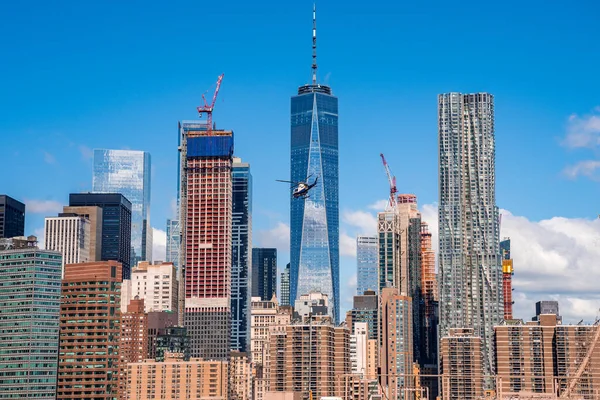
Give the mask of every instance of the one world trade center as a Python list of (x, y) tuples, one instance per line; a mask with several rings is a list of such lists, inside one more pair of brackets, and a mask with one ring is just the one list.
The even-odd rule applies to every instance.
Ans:
[(328, 296), (329, 304), (329, 312), (336, 322), (339, 318), (339, 218), (338, 181), (338, 98), (332, 95), (331, 87), (317, 83), (316, 42), (316, 12), (313, 8), (313, 46), (312, 83), (299, 86), (298, 95), (291, 97), (291, 181), (311, 183), (318, 179), (317, 185), (311, 189), (306, 198), (291, 198), (291, 243), (290, 298), (292, 303), (302, 295), (312, 292), (320, 292)]

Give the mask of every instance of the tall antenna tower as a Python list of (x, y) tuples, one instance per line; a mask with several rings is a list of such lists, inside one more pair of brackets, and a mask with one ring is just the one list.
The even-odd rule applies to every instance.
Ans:
[(317, 72), (317, 57), (316, 46), (317, 42), (316, 31), (316, 4), (313, 4), (313, 18), (312, 41), (312, 60), (313, 58), (312, 67), (312, 84), (316, 86), (317, 78), (316, 76)]

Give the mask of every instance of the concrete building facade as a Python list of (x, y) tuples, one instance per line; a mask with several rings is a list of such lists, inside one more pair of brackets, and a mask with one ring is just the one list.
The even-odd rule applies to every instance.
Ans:
[(45, 217), (45, 249), (61, 252), (63, 259), (63, 265), (68, 264), (84, 263), (91, 261), (91, 231), (91, 224), (88, 218), (74, 214), (68, 214), (62, 213), (57, 217)]
[(121, 264), (115, 261), (89, 263), (65, 265), (61, 296), (60, 319), (60, 338), (57, 399), (92, 399), (113, 400), (118, 396), (119, 360), (119, 351), (121, 327), (120, 296), (120, 288), (122, 280)]
[(168, 311), (175, 312), (178, 307), (178, 300), (179, 282), (178, 284), (176, 269), (173, 263), (164, 262), (152, 264), (143, 261), (133, 268), (131, 276), (131, 298), (138, 297), (143, 300), (146, 308), (146, 312), (157, 312)]
[(325, 316), (321, 321), (304, 324), (303, 323), (270, 328), (268, 372), (269, 387), (267, 391), (284, 392), (296, 392), (301, 393), (303, 400), (309, 400), (311, 392), (313, 398), (319, 398), (331, 396), (339, 396), (343, 390), (343, 383), (340, 377), (351, 373), (351, 366), (349, 354), (349, 330), (343, 326), (333, 326), (329, 317)]
[(172, 353), (167, 353), (165, 361), (159, 362), (149, 359), (139, 363), (132, 363), (127, 366), (128, 373), (127, 400), (152, 400), (156, 399), (167, 400), (177, 400), (181, 399), (192, 400), (203, 400), (207, 399), (228, 400), (228, 363), (221, 361), (205, 361), (194, 357), (188, 361), (184, 361), (182, 354)]
[(89, 239), (90, 243), (89, 256), (89, 261), (102, 261), (102, 238), (103, 216), (103, 211), (101, 207), (95, 206), (63, 206), (63, 214), (72, 214), (80, 216), (90, 221), (90, 232)]
[(476, 335), (473, 328), (452, 328), (447, 336), (442, 337), (440, 343), (440, 367), (442, 400), (473, 400), (480, 399), (484, 394), (484, 383), (483, 354), (481, 350), (482, 344), (482, 338)]

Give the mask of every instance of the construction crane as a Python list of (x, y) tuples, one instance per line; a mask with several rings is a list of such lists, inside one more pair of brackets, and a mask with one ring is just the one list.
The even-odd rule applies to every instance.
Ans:
[(208, 135), (212, 134), (213, 125), (212, 120), (212, 114), (218, 94), (222, 80), (223, 80), (224, 74), (221, 74), (218, 78), (215, 91), (212, 100), (211, 104), (209, 105), (206, 99), (204, 94), (202, 94), (202, 99), (205, 105), (197, 107), (200, 119), (206, 112), (207, 131)]
[(387, 176), (390, 188), (390, 194), (388, 206), (386, 207), (386, 211), (393, 209), (396, 209), (397, 203), (397, 198), (396, 194), (397, 192), (396, 181), (396, 177), (392, 175), (391, 171), (383, 153), (381, 153), (380, 156), (382, 160)]
[(587, 351), (585, 356), (582, 361), (579, 365), (574, 376), (570, 380), (567, 385), (567, 389), (561, 393), (560, 398), (569, 398), (571, 394), (577, 385), (582, 375), (589, 363), (592, 356), (597, 343), (600, 338), (600, 319), (596, 319), (595, 323), (593, 325), (596, 331)]

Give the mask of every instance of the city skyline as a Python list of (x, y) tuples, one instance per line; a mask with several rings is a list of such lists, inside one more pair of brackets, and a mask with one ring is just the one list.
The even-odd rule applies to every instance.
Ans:
[[(511, 236), (515, 263), (529, 266), (529, 270), (518, 270), (514, 275), (515, 317), (527, 317), (532, 302), (561, 292), (561, 307), (566, 318), (593, 317), (598, 304), (589, 283), (578, 278), (588, 272), (597, 278), (590, 266), (600, 250), (595, 238), (600, 236), (593, 200), (597, 185), (584, 179), (569, 181), (563, 174), (593, 174), (595, 164), (580, 164), (580, 168), (567, 168), (594, 155), (576, 148), (592, 145), (584, 139), (596, 135), (597, 82), (587, 80), (584, 86), (578, 78), (548, 81), (555, 74), (575, 75), (565, 61), (535, 63), (525, 50), (533, 48), (545, 56), (555, 51), (562, 60), (586, 50), (586, 54), (597, 54), (585, 37), (594, 36), (598, 28), (588, 24), (597, 6), (588, 4), (583, 10), (559, 9), (568, 16), (577, 15), (578, 26), (568, 24), (560, 39), (551, 29), (560, 11), (552, 5), (536, 12), (541, 18), (551, 16), (534, 34), (525, 28), (524, 16), (511, 16), (508, 23), (524, 36), (511, 35), (502, 43), (491, 31), (498, 26), (485, 27), (484, 37), (496, 43), (494, 59), (500, 59), (498, 65), (463, 78), (448, 62), (446, 71), (437, 75), (425, 67), (409, 85), (397, 70), (391, 81), (389, 67), (367, 60), (366, 66), (353, 57), (357, 44), (343, 37), (347, 32), (339, 23), (357, 18), (357, 5), (320, 5), (321, 24), (323, 81), (330, 80), (342, 100), (340, 113), (353, 119), (341, 122), (340, 183), (341, 300), (347, 310), (353, 290), (349, 285), (355, 269), (354, 249), (346, 240), (366, 231), (374, 202), (386, 197), (386, 182), (376, 154), (392, 144), (397, 150), (387, 156), (398, 177), (400, 191), (414, 193), (419, 197), (424, 221), (434, 223), (437, 218), (430, 207), (437, 199), (435, 147), (435, 96), (446, 91), (488, 91), (496, 96), (498, 205), (515, 213), (503, 212), (501, 236)], [(109, 101), (102, 97), (103, 89), (92, 85), (87, 96), (81, 96), (79, 89), (68, 83), (62, 91), (82, 104), (75, 104), (64, 99), (33, 113), (21, 114), (30, 104), (21, 93), (56, 92), (50, 79), (36, 90), (32, 87), (47, 75), (33, 78), (20, 94), (10, 81), (7, 89), (12, 103), (5, 106), (8, 118), (0, 124), (0, 135), (11, 136), (0, 151), (5, 161), (23, 165), (23, 172), (34, 172), (43, 182), (30, 188), (10, 176), (0, 177), (0, 184), (7, 194), (28, 204), (25, 235), (43, 227), (43, 217), (56, 214), (55, 203), (67, 204), (68, 193), (90, 190), (89, 182), (82, 185), (91, 168), (86, 150), (98, 147), (143, 149), (152, 153), (156, 170), (152, 222), (163, 232), (174, 196), (176, 156), (172, 150), (172, 124), (184, 114), (194, 117), (199, 96), (222, 69), (227, 73), (223, 87), (224, 102), (219, 101), (214, 115), (217, 125), (231, 127), (237, 132), (239, 154), (252, 163), (256, 180), (255, 245), (283, 248), (287, 245), (271, 238), (287, 228), (287, 193), (270, 181), (281, 177), (272, 172), (274, 164), (287, 168), (286, 139), (287, 107), (278, 106), (299, 83), (310, 79), (304, 63), (308, 57), (306, 28), (309, 4), (287, 5), (276, 16), (277, 29), (289, 23), (292, 35), (284, 57), (294, 57), (294, 62), (274, 63), (268, 77), (285, 91), (269, 86), (260, 99), (270, 98), (265, 107), (272, 110), (273, 125), (261, 137), (256, 134), (264, 126), (244, 112), (249, 94), (256, 94), (257, 83), (244, 84), (249, 75), (224, 56), (222, 64), (187, 72), (179, 81), (164, 79), (152, 69), (152, 78), (160, 83), (155, 91), (143, 91), (144, 76), (119, 85), (123, 88)], [(385, 107), (378, 111), (373, 95), (383, 100), (398, 97), (393, 107), (400, 115), (389, 113), (400, 122), (392, 122)], [(374, 117), (383, 128), (366, 141), (359, 140)], [(394, 46), (405, 60), (418, 57), (412, 44)], [(274, 158), (259, 156), (264, 149), (252, 148), (257, 137), (268, 142)], [(577, 63), (577, 75), (585, 77), (591, 62), (589, 55)], [(354, 78), (336, 57), (348, 64), (361, 64), (365, 69)], [(403, 34), (407, 42), (419, 35), (390, 25), (388, 33)], [(33, 139), (27, 155), (16, 138), (26, 135)], [(26, 36), (19, 36), (16, 43), (35, 50), (37, 46)], [(75, 82), (90, 82), (95, 69), (74, 77)], [(148, 116), (163, 105), (161, 98), (174, 100), (167, 111)], [(558, 257), (541, 263), (539, 255), (548, 255), (550, 250), (558, 251)], [(557, 275), (568, 274), (570, 284), (565, 288), (558, 284)], [(553, 195), (557, 192), (574, 194), (569, 204)], [(423, 10), (413, 5), (399, 15), (404, 17)], [(141, 121), (140, 134), (122, 135)], [(414, 72), (421, 64), (409, 64), (401, 72)], [(353, 165), (352, 156), (360, 151), (363, 162)], [(417, 174), (410, 167), (418, 158), (422, 170)], [(127, 73), (133, 59), (127, 57), (121, 71)], [(377, 54), (385, 54), (384, 44), (373, 45)], [(400, 144), (418, 137), (410, 150)], [(150, 7), (143, 16), (152, 19), (156, 7)], [(65, 25), (68, 33), (79, 25), (75, 21)], [(51, 65), (51, 71), (67, 62), (61, 59)], [(520, 77), (513, 84), (505, 69)], [(443, 8), (430, 18), (440, 23), (438, 14), (448, 10)], [(30, 16), (37, 21), (44, 7)], [(373, 114), (364, 113), (364, 100)], [(422, 39), (426, 46), (432, 42), (428, 35)], [(490, 15), (483, 13), (482, 19), (490, 23)], [(444, 22), (431, 35), (448, 26)], [(379, 84), (387, 78), (389, 85), (385, 88)], [(381, 68), (380, 77), (374, 79), (376, 69)], [(551, 44), (543, 46), (538, 36)], [(286, 256), (280, 250), (282, 267)], [(443, 51), (434, 44), (433, 53)], [(373, 38), (369, 33), (360, 43)], [(521, 15), (534, 12), (526, 8)], [(259, 82), (268, 80), (261, 74)]]

